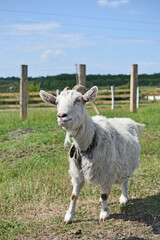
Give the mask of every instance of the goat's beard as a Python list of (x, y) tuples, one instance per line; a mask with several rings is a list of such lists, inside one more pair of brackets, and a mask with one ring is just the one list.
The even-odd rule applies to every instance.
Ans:
[(70, 121), (68, 121), (65, 125), (61, 125), (63, 129), (70, 132), (74, 132), (79, 130), (81, 128), (82, 124), (82, 120), (78, 117), (77, 119), (73, 119)]

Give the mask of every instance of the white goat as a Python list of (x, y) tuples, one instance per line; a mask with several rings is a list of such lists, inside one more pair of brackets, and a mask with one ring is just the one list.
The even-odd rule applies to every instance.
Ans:
[(67, 224), (72, 222), (75, 214), (76, 202), (80, 193), (80, 191), (83, 186), (85, 180), (92, 184), (101, 184), (101, 205), (100, 220), (105, 220), (109, 216), (108, 197), (112, 185), (116, 183), (121, 184), (121, 188), (122, 192), (120, 198), (120, 203), (127, 203), (127, 198), (128, 180), (135, 169), (139, 167), (139, 159), (140, 147), (138, 139), (138, 131), (145, 126), (128, 118), (118, 118), (108, 119), (102, 116), (98, 116), (90, 117), (87, 112), (85, 107), (86, 103), (92, 102), (95, 98), (99, 89), (95, 85), (83, 95), (79, 92), (75, 90), (64, 90), (57, 98), (50, 94), (49, 94), (42, 90), (40, 92), (41, 98), (47, 103), (51, 105), (57, 105), (57, 114), (58, 124), (64, 128), (69, 136), (73, 138), (72, 148), (70, 149), (69, 158), (70, 167), (69, 171), (73, 187), (70, 205), (64, 220)]

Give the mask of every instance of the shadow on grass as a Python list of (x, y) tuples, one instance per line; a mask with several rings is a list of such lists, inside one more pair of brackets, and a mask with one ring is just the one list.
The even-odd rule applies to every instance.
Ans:
[(135, 221), (142, 222), (152, 227), (154, 234), (156, 234), (160, 235), (160, 193), (159, 193), (156, 195), (147, 197), (143, 199), (137, 199), (129, 200), (126, 205), (122, 205), (121, 208), (122, 213), (118, 214), (119, 213), (111, 214), (110, 218), (117, 219), (122, 219), (125, 221)]

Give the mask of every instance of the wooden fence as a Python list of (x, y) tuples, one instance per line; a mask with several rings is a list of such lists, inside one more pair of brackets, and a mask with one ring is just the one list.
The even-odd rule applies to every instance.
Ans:
[(140, 107), (149, 106), (153, 105), (154, 106), (159, 105), (160, 107), (160, 88), (153, 88), (143, 89), (144, 88), (140, 89), (138, 95), (139, 95), (138, 99), (139, 98)]
[[(20, 93), (0, 93), (0, 109), (13, 109), (20, 108)], [(39, 92), (30, 92), (32, 93), (28, 93), (28, 106), (29, 108), (36, 107), (45, 107), (47, 106), (42, 100), (39, 96)], [(50, 93), (56, 95), (56, 91), (47, 91)]]
[[(111, 89), (109, 89), (99, 90), (95, 102), (98, 107), (105, 107), (113, 109), (116, 108), (120, 108), (129, 107), (130, 103), (130, 89), (118, 89), (111, 87)], [(160, 105), (160, 88), (151, 88), (149, 89), (137, 88), (137, 107), (150, 106)], [(0, 93), (0, 109), (19, 109), (20, 107), (20, 93)], [(28, 108), (45, 107), (49, 107), (43, 102), (39, 96), (39, 92), (30, 92), (32, 93), (28, 93)], [(57, 95), (57, 91), (49, 91), (49, 93), (56, 95)]]
[[(138, 107), (144, 106), (155, 105), (160, 105), (160, 89), (156, 88), (157, 89), (144, 89), (138, 88), (138, 64), (132, 64), (131, 66), (130, 85), (130, 89), (114, 89), (113, 85), (110, 89), (99, 90), (95, 102), (98, 107), (113, 108), (111, 109), (126, 107), (130, 106), (130, 112), (135, 113)], [(37, 107), (47, 107), (49, 108), (46, 104), (42, 102), (41, 98), (39, 97), (39, 93), (37, 92), (28, 93), (28, 65), (21, 65), (20, 89), (20, 93), (0, 93), (0, 112), (3, 109), (20, 109), (20, 119), (24, 120), (27, 119), (27, 115), (28, 109), (33, 109)], [(86, 65), (80, 63), (79, 67), (79, 71), (78, 84), (86, 86)], [(59, 91), (58, 89), (57, 92), (53, 91), (48, 93), (57, 95)]]
[[(98, 91), (98, 94), (95, 101), (96, 105), (100, 107), (107, 107), (112, 109), (117, 108), (122, 108), (129, 107), (130, 105), (130, 97), (131, 99), (130, 93), (130, 89), (114, 89), (112, 86), (111, 89), (101, 90)], [(160, 105), (160, 88), (154, 88), (146, 89), (137, 87), (136, 107), (139, 108), (139, 107), (152, 106)]]

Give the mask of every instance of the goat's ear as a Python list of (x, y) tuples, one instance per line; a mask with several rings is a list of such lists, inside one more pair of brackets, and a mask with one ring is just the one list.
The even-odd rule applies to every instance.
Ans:
[(43, 101), (49, 105), (51, 105), (52, 106), (57, 104), (56, 101), (56, 97), (42, 90), (39, 92), (39, 94)]
[(98, 91), (98, 87), (96, 86), (93, 87), (83, 95), (84, 102), (87, 103), (93, 102), (97, 95)]

